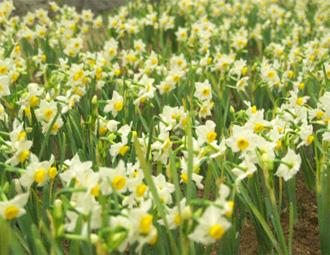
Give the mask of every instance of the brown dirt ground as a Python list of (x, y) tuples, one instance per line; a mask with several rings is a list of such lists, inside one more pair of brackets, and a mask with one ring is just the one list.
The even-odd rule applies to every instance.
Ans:
[[(294, 227), (293, 248), (293, 255), (317, 255), (321, 254), (320, 249), (320, 243), (318, 222), (317, 215), (316, 197), (314, 193), (308, 190), (305, 185), (301, 176), (297, 177), (297, 183), (296, 187), (297, 191), (298, 217), (298, 221)], [(257, 249), (258, 245), (256, 237), (254, 228), (252, 224), (247, 223), (243, 228), (242, 232), (242, 236), (240, 250), (240, 254), (245, 255), (253, 255), (258, 254)], [(283, 212), (282, 219), (282, 225), (286, 232), (288, 227), (288, 212)]]

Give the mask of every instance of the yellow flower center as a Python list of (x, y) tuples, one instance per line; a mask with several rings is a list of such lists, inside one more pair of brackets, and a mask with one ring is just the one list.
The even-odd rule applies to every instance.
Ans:
[(121, 101), (119, 101), (114, 104), (114, 109), (118, 112), (122, 110), (123, 106), (123, 102)]
[(128, 54), (126, 58), (127, 60), (130, 64), (134, 64), (135, 63), (137, 59), (135, 55), (129, 54)]
[(245, 65), (242, 69), (241, 73), (244, 77), (246, 75), (248, 71), (248, 67), (246, 66)]
[(302, 82), (298, 84), (298, 88), (299, 90), (303, 90), (305, 86), (306, 85)]
[(313, 135), (309, 135), (307, 139), (307, 144), (309, 144), (313, 143), (314, 139), (314, 136)]
[(0, 66), (0, 74), (6, 74), (8, 71), (8, 67), (6, 66)]
[(51, 109), (46, 109), (44, 112), (44, 116), (47, 121), (50, 121), (51, 117), (52, 119), (53, 114), (53, 110)]
[(183, 38), (187, 37), (187, 33), (185, 31), (181, 31), (179, 35), (180, 35), (181, 38)]
[(48, 174), (49, 178), (53, 180), (56, 176), (57, 174), (57, 169), (54, 165), (54, 167), (50, 167), (48, 170)]
[(281, 140), (277, 140), (275, 147), (276, 150), (279, 150), (282, 146), (282, 141)]
[(21, 52), (21, 48), (20, 45), (16, 45), (18, 46), (15, 46), (15, 51), (16, 53), (20, 53)]
[(185, 183), (189, 182), (188, 181), (188, 175), (186, 173), (182, 173), (180, 177), (181, 177), (181, 180)]
[(244, 151), (249, 145), (249, 143), (247, 139), (245, 138), (241, 138), (237, 140), (237, 145), (240, 151)]
[(47, 59), (45, 54), (42, 54), (41, 57), (41, 62), (43, 62), (43, 64), (46, 60)]
[(246, 46), (247, 43), (246, 40), (240, 39), (237, 40), (237, 44), (239, 47), (243, 47)]
[(294, 77), (294, 72), (291, 70), (290, 69), (287, 73), (288, 78), (291, 79)]
[(102, 71), (103, 73), (102, 67), (101, 69), (100, 67), (96, 69), (96, 71), (95, 75), (97, 80), (98, 80), (102, 78)]
[(108, 51), (109, 55), (111, 56), (115, 56), (116, 52), (117, 51), (113, 48), (109, 48)]
[(207, 114), (208, 112), (208, 108), (205, 106), (204, 106), (200, 108), (200, 113), (203, 114)]
[(98, 197), (100, 194), (100, 187), (97, 183), (91, 190), (91, 193), (94, 197)]
[(176, 214), (174, 218), (174, 222), (178, 227), (180, 225), (182, 221), (182, 216), (181, 218), (180, 214)]
[(57, 133), (59, 129), (59, 124), (58, 123), (54, 123), (54, 124), (51, 129), (52, 133)]
[(163, 90), (164, 92), (168, 92), (170, 89), (171, 88), (169, 84), (167, 83), (166, 82), (163, 86)]
[(18, 158), (20, 163), (22, 163), (26, 161), (26, 160), (29, 156), (30, 155), (30, 151), (28, 150), (23, 150), (19, 155), (19, 156)]
[(226, 210), (225, 214), (227, 217), (231, 217), (232, 215), (233, 210), (234, 206), (234, 201), (228, 201), (227, 203), (228, 207), (227, 212)]
[(163, 151), (167, 151), (171, 146), (171, 140), (168, 138), (167, 138), (164, 143), (162, 150)]
[(182, 66), (184, 62), (183, 61), (182, 59), (178, 59), (177, 62), (178, 66)]
[(254, 127), (254, 132), (257, 133), (261, 132), (264, 128), (264, 125), (262, 123), (258, 122), (257, 122)]
[(176, 83), (180, 81), (180, 76), (175, 74), (173, 76), (173, 81)]
[(29, 118), (31, 118), (31, 112), (30, 107), (25, 107), (24, 110), (25, 115)]
[(139, 184), (136, 188), (136, 196), (138, 197), (142, 197), (147, 189), (147, 186), (143, 183)]
[(271, 70), (266, 73), (268, 74), (266, 74), (269, 79), (273, 79), (275, 77), (276, 73), (274, 70)]
[(125, 146), (123, 146), (119, 149), (119, 153), (122, 157), (123, 156), (128, 152), (129, 148), (126, 144)]
[(101, 136), (105, 135), (106, 131), (107, 133), (107, 128), (103, 127), (99, 127), (99, 135)]
[(11, 205), (7, 207), (4, 212), (4, 216), (6, 220), (11, 220), (15, 218), (16, 218), (19, 213), (19, 209), (18, 207), (14, 205)]
[(22, 132), (19, 132), (18, 136), (18, 140), (21, 141), (25, 140), (26, 138), (26, 132), (24, 131), (20, 131)]
[(202, 91), (203, 96), (208, 97), (209, 96), (211, 91), (210, 88), (204, 88)]
[(302, 97), (298, 97), (296, 101), (296, 104), (300, 106), (304, 104), (304, 101)]
[(73, 80), (76, 81), (80, 79), (84, 76), (84, 74), (83, 70), (78, 70), (73, 76)]
[(121, 74), (121, 70), (120, 69), (116, 69), (114, 73), (116, 75), (114, 76), (119, 76)]
[(180, 115), (176, 113), (173, 113), (171, 116), (172, 119), (174, 120), (178, 120), (180, 117)]
[(75, 52), (73, 49), (69, 49), (68, 51), (68, 55), (72, 57), (74, 57), (76, 53)]
[(147, 214), (145, 215), (140, 219), (139, 228), (139, 232), (142, 234), (148, 234), (150, 232), (152, 225), (153, 216), (151, 214)]
[(119, 190), (123, 189), (126, 183), (126, 178), (123, 176), (115, 176), (112, 182), (112, 186), (117, 190)]
[(313, 54), (311, 54), (309, 58), (309, 60), (313, 62), (315, 59), (315, 55)]
[(254, 104), (251, 108), (251, 111), (254, 115), (257, 111), (257, 109), (255, 105)]
[(209, 234), (213, 239), (217, 240), (221, 238), (223, 236), (224, 232), (225, 232), (223, 227), (219, 224), (216, 224), (212, 226), (209, 229)]
[(151, 59), (151, 64), (153, 65), (157, 65), (158, 63), (158, 59), (154, 57), (152, 58)]
[(35, 107), (38, 106), (40, 101), (38, 97), (34, 95), (30, 97), (29, 102), (31, 107)]
[(136, 168), (133, 172), (133, 178), (137, 178), (139, 175), (138, 169), (137, 171)]
[(207, 136), (207, 140), (210, 144), (211, 142), (212, 144), (213, 140), (214, 142), (217, 136), (216, 132), (212, 131), (208, 133)]
[(17, 80), (20, 75), (20, 73), (16, 72), (14, 72), (11, 77), (11, 81), (14, 82)]
[(316, 118), (319, 119), (320, 119), (324, 116), (324, 112), (320, 111), (319, 110), (316, 114)]
[(42, 169), (37, 169), (35, 172), (34, 177), (34, 181), (39, 184), (43, 183), (44, 182), (46, 178), (47, 172), (44, 168), (40, 168)]

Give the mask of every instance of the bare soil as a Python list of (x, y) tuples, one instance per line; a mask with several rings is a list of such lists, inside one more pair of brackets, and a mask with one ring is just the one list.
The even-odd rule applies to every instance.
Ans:
[[(294, 227), (293, 248), (293, 255), (320, 255), (320, 245), (319, 228), (317, 216), (317, 206), (315, 192), (309, 191), (305, 185), (302, 177), (298, 175), (296, 189), (298, 209), (298, 221)], [(245, 255), (254, 255), (258, 254), (258, 245), (255, 230), (252, 224), (247, 223), (243, 228), (240, 249), (240, 254)], [(286, 211), (281, 215), (283, 228), (284, 228), (287, 235), (288, 223), (288, 212)]]

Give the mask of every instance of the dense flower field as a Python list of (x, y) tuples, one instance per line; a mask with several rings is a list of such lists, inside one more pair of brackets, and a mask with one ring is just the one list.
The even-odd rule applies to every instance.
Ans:
[[(329, 1), (231, 0), (170, 0), (159, 3), (134, 0), (106, 15), (98, 16), (87, 10), (80, 13), (70, 7), (50, 2), (48, 10), (38, 9), (21, 17), (15, 16), (13, 3), (5, 0), (0, 5), (0, 254), (230, 254), (238, 254), (244, 225), (248, 222), (255, 230), (259, 254), (293, 254), (292, 245), (295, 225), (299, 224), (296, 188), (297, 178), (302, 179), (309, 192), (316, 193), (321, 252), (330, 255), (330, 56), (330, 5)], [(283, 214), (289, 219), (285, 225), (282, 220)]]

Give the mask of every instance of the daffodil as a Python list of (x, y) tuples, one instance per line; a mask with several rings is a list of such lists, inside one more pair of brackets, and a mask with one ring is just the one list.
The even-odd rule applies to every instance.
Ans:
[(5, 162), (14, 166), (15, 166), (21, 163), (22, 164), (28, 160), (31, 154), (30, 149), (32, 146), (32, 141), (24, 140), (13, 144), (14, 155)]
[(127, 180), (126, 171), (127, 171), (125, 166), (124, 161), (119, 161), (118, 165), (114, 168), (111, 169), (111, 175), (108, 176), (110, 185), (115, 192), (122, 193), (126, 192), (127, 188)]
[(114, 117), (116, 117), (119, 112), (122, 111), (123, 107), (124, 107), (124, 103), (123, 98), (118, 92), (114, 91), (112, 97), (112, 99), (107, 101), (107, 105), (105, 106), (104, 110), (107, 114), (107, 112), (111, 112)]
[(25, 214), (26, 212), (24, 208), (28, 200), (29, 195), (28, 193), (25, 193), (17, 195), (12, 199), (7, 201), (0, 201), (0, 215), (6, 220), (13, 220)]
[(60, 174), (60, 177), (62, 181), (65, 185), (68, 185), (72, 182), (70, 181), (74, 181), (78, 184), (83, 183), (86, 178), (93, 172), (91, 168), (92, 167), (92, 163), (91, 161), (81, 162), (81, 161), (78, 154), (77, 154), (70, 160), (65, 160), (65, 162), (64, 162), (67, 167), (67, 169)]
[(187, 40), (188, 36), (188, 32), (187, 28), (179, 27), (176, 33), (177, 40), (180, 42), (183, 42)]
[[(188, 182), (188, 170), (187, 159), (183, 158), (181, 158), (181, 162), (180, 160), (182, 170), (180, 176), (180, 182), (187, 184)], [(202, 185), (203, 176), (193, 172), (192, 175), (192, 180), (196, 185), (198, 189), (203, 189), (204, 187), (203, 183)], [(193, 168), (196, 172), (199, 169), (200, 161), (194, 158), (193, 164)]]
[(235, 181), (235, 185), (237, 186), (238, 191), (240, 191), (240, 184), (244, 179), (252, 177), (257, 170), (257, 168), (255, 164), (249, 158), (245, 158), (238, 166), (232, 169), (232, 171), (237, 177)]
[(161, 125), (160, 128), (159, 140), (154, 142), (151, 146), (153, 156), (153, 160), (155, 161), (159, 161), (165, 163), (167, 160), (169, 156), (169, 152), (172, 147), (172, 143), (170, 138), (169, 136), (169, 132), (165, 129), (164, 125)]
[(221, 239), (230, 226), (229, 221), (223, 216), (218, 208), (214, 206), (209, 206), (198, 220), (198, 224), (194, 230), (189, 236), (190, 239), (196, 242), (199, 242), (206, 245), (213, 243)]
[(162, 120), (167, 124), (166, 126), (162, 125), (160, 129), (162, 132), (166, 130), (173, 130), (179, 128), (184, 128), (187, 121), (188, 114), (184, 111), (183, 107), (173, 107), (166, 105), (165, 105), (161, 114), (159, 115)]
[(229, 148), (234, 152), (245, 152), (253, 150), (256, 146), (255, 141), (255, 139), (258, 139), (256, 134), (254, 134), (252, 130), (245, 127), (242, 127), (234, 125), (232, 131), (232, 136), (228, 138), (226, 142)]
[(265, 62), (263, 62), (261, 66), (261, 73), (262, 77), (269, 87), (272, 88), (275, 86), (279, 87), (280, 85), (281, 87), (280, 79), (277, 72), (274, 68), (274, 67), (269, 64)]
[(117, 54), (118, 48), (118, 43), (114, 38), (110, 38), (104, 45), (104, 50), (105, 56), (110, 59), (114, 58)]
[(131, 227), (129, 230), (129, 237), (131, 241), (137, 240), (141, 245), (137, 247), (137, 251), (141, 251), (141, 249), (145, 243), (149, 243), (154, 244), (157, 240), (157, 230), (154, 225), (154, 216), (148, 212), (151, 207), (151, 201), (149, 200), (142, 203), (141, 206), (130, 210), (128, 213), (128, 218), (130, 222)]
[(35, 112), (38, 119), (47, 122), (51, 122), (56, 115), (57, 113), (57, 106), (55, 102), (49, 102), (45, 100), (42, 100), (40, 103), (39, 107)]
[(52, 166), (54, 162), (54, 157), (52, 157), (49, 161), (45, 161), (39, 162), (39, 159), (33, 154), (31, 154), (31, 161), (29, 165), (27, 166), (26, 170), (21, 176), (19, 180), (22, 186), (29, 188), (34, 183), (38, 184), (37, 185), (37, 186), (41, 186), (45, 185), (50, 178), (51, 176), (53, 179), (55, 173), (54, 172), (54, 168), (53, 170)]
[(53, 124), (50, 122), (43, 122), (42, 125), (42, 130), (45, 135), (48, 131), (49, 130), (51, 135), (56, 135), (60, 129), (63, 125), (64, 123), (62, 119), (63, 118), (59, 118), (61, 117), (57, 118)]
[(196, 90), (194, 96), (198, 99), (203, 101), (207, 101), (211, 99), (212, 99), (212, 88), (208, 80), (207, 80), (203, 82), (196, 82), (195, 86), (196, 88)]
[(295, 153), (292, 149), (288, 149), (286, 156), (281, 159), (281, 163), (277, 170), (277, 171), (275, 174), (279, 177), (283, 178), (286, 182), (287, 181), (297, 174), (296, 173), (300, 170), (301, 160), (301, 159), (300, 155)]
[[(184, 221), (188, 220), (191, 218), (192, 214), (192, 210), (188, 204), (187, 206), (186, 200), (187, 199), (183, 198), (178, 205), (172, 208), (169, 208), (166, 216), (168, 225), (169, 225), (169, 229), (175, 229), (179, 227), (184, 223)], [(163, 225), (165, 225), (164, 224), (163, 220), (159, 220), (159, 223)]]
[(154, 182), (157, 189), (157, 191), (162, 202), (166, 204), (168, 204), (172, 203), (172, 195), (171, 195), (174, 191), (174, 184), (171, 183), (167, 181), (166, 180), (165, 176), (162, 174), (157, 175), (159, 176), (152, 176), (153, 182)]
[(117, 157), (119, 155), (124, 156), (128, 153), (129, 149), (128, 140), (128, 136), (131, 130), (130, 126), (129, 125), (125, 125), (118, 129), (117, 132), (121, 138), (121, 142), (119, 142), (112, 144), (109, 151), (111, 156), (113, 157)]
[(211, 120), (207, 120), (205, 124), (206, 125), (201, 125), (196, 127), (196, 131), (198, 139), (199, 144), (202, 145), (205, 143), (216, 143), (217, 141), (217, 134), (215, 131), (216, 124), (212, 121)]
[(73, 38), (68, 41), (64, 50), (64, 53), (70, 57), (75, 57), (81, 50), (83, 45), (82, 45), (83, 43), (81, 38)]
[(29, 106), (31, 107), (35, 107), (39, 106), (40, 100), (40, 96), (41, 96), (43, 92), (43, 88), (41, 87), (36, 83), (31, 83), (27, 85), (28, 89), (28, 93), (27, 100)]

